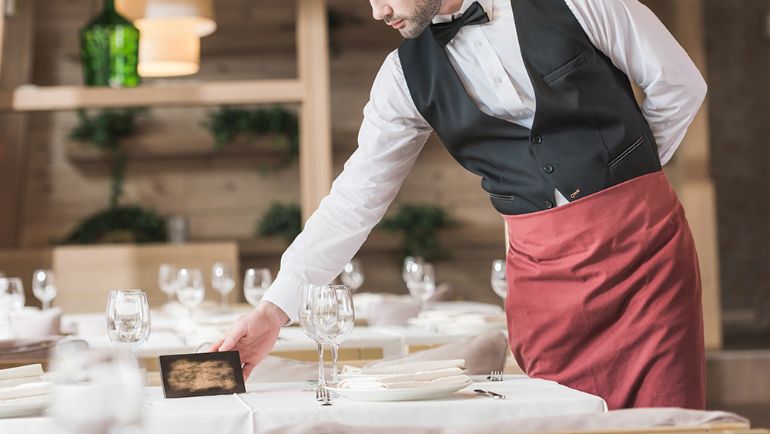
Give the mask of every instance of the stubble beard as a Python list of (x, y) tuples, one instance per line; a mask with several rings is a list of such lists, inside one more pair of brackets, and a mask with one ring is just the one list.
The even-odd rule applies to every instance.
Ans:
[(438, 13), (440, 9), (442, 0), (423, 0), (416, 5), (413, 15), (405, 20), (405, 26), (398, 30), (403, 38), (408, 39), (416, 38), (421, 35), (424, 30), (430, 25), (432, 20)]

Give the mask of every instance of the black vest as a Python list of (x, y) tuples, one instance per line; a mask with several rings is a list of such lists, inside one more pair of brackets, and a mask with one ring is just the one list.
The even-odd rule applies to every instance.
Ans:
[(532, 129), (484, 114), (467, 94), (446, 53), (429, 28), (415, 39), (405, 40), (399, 49), (399, 56), (411, 96), (419, 112), (432, 127), (453, 157), (468, 170), (482, 177), (481, 187), (487, 191), (496, 210), (507, 215), (530, 213), (554, 207), (554, 188), (570, 200), (578, 199), (639, 176), (661, 170), (661, 166), (654, 137), (635, 100), (628, 77), (613, 65), (610, 59), (594, 47), (564, 0), (511, 0), (524, 64), (535, 90), (536, 110)]

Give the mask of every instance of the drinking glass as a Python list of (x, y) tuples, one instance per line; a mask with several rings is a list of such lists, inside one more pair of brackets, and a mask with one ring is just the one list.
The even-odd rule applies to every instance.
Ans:
[(419, 300), (421, 310), (425, 307), (427, 300), (431, 298), (435, 292), (436, 288), (435, 272), (432, 264), (428, 263), (415, 262), (411, 266), (408, 276), (407, 286), (411, 296)]
[(5, 314), (8, 331), (13, 337), (14, 333), (13, 330), (12, 317), (13, 312), (21, 310), (25, 304), (25, 296), (22, 282), (20, 278), (14, 277), (9, 278), (0, 278), (0, 314)]
[(324, 371), (324, 342), (317, 332), (313, 320), (313, 308), (315, 295), (318, 290), (319, 286), (311, 284), (306, 284), (302, 286), (298, 316), (301, 329), (306, 335), (316, 342), (317, 346), (319, 362), (318, 377), (318, 387), (321, 388), (326, 386)]
[(205, 287), (202, 273), (199, 269), (191, 268), (183, 268), (179, 270), (176, 288), (176, 294), (180, 303), (189, 309), (189, 317), (192, 318), (194, 308), (202, 302), (205, 296)]
[(125, 352), (105, 349), (96, 350), (85, 348), (81, 345), (71, 345), (65, 341), (65, 345), (59, 344), (52, 350), (51, 368), (54, 384), (52, 414), (55, 423), (68, 432), (82, 434), (129, 433), (142, 433), (142, 416), (144, 393), (142, 374), (136, 359)]
[(407, 286), (409, 282), (415, 280), (415, 274), (423, 261), (422, 258), (410, 256), (407, 256), (404, 261), (402, 272), (402, 277)]
[(211, 274), (211, 287), (221, 294), (221, 299), (220, 306), (221, 310), (226, 311), (228, 304), (227, 295), (232, 291), (235, 286), (235, 282), (232, 271), (228, 265), (223, 263), (218, 262), (213, 264)]
[(257, 303), (261, 300), (264, 294), (268, 289), (272, 283), (272, 278), (270, 270), (266, 268), (251, 268), (246, 270), (244, 280), (244, 295), (249, 304), (256, 307)]
[(355, 318), (355, 313), (352, 295), (353, 291), (349, 288), (343, 285), (334, 285), (333, 287), (336, 295), (337, 313), (336, 330), (331, 330), (330, 336), (331, 340), (333, 377), (332, 382), (338, 384), (338, 366), (337, 368), (339, 346), (348, 338), (354, 326)]
[(342, 282), (346, 285), (355, 293), (364, 283), (364, 273), (360, 261), (354, 259), (346, 264), (341, 275)]
[(42, 302), (42, 309), (44, 310), (50, 308), (50, 302), (57, 296), (57, 288), (53, 271), (40, 269), (35, 271), (33, 274), (33, 293), (37, 299)]
[(495, 260), (492, 265), (491, 276), (491, 285), (494, 292), (505, 301), (507, 296), (508, 286), (506, 274), (506, 262), (503, 260)]
[(167, 296), (167, 302), (171, 303), (176, 292), (176, 287), (178, 276), (178, 272), (177, 267), (171, 264), (165, 263), (160, 265), (159, 269), (158, 278), (159, 287)]
[(115, 290), (110, 292), (107, 308), (107, 329), (109, 339), (117, 349), (129, 349), (132, 353), (149, 338), (151, 326), (150, 310), (146, 295), (142, 290)]

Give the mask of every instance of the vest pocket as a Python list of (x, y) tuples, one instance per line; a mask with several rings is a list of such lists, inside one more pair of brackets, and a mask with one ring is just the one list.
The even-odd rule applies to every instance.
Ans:
[(489, 197), (494, 199), (505, 200), (511, 201), (516, 199), (516, 196), (501, 195), (499, 194), (492, 193), (488, 193)]
[(585, 63), (585, 58), (582, 52), (576, 56), (568, 61), (564, 64), (553, 71), (542, 77), (546, 84), (549, 84), (563, 77)]
[(608, 165), (609, 168), (613, 168), (640, 146), (644, 141), (644, 135), (638, 139), (630, 146), (609, 162)]

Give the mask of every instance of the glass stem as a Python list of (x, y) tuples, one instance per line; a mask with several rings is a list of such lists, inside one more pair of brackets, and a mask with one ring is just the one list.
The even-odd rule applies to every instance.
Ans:
[(174, 294), (170, 293), (167, 293), (167, 303), (169, 303), (169, 304), (173, 302), (173, 298)]
[(338, 384), (338, 370), (337, 368), (339, 344), (333, 344), (332, 347), (332, 384)]
[(318, 343), (319, 364), (318, 381), (318, 387), (324, 387), (326, 386), (324, 370), (324, 350), (323, 343)]
[(221, 293), (221, 300), (220, 304), (221, 310), (226, 310), (228, 305), (227, 294), (225, 293)]
[(50, 301), (48, 300), (43, 300), (42, 303), (42, 310), (46, 310), (50, 308)]

